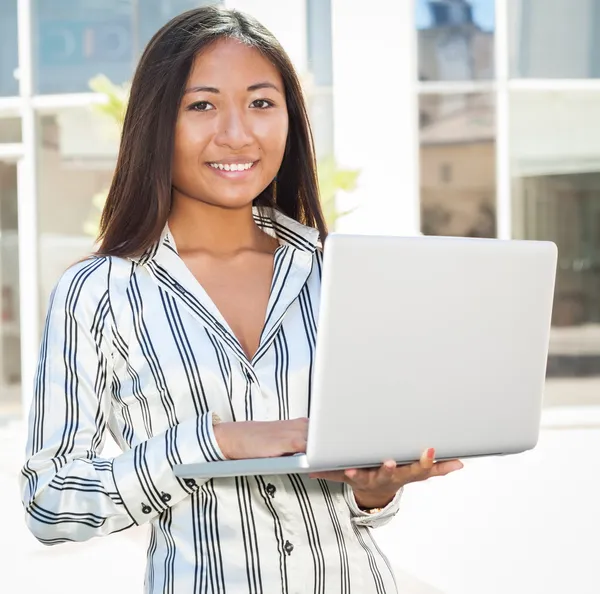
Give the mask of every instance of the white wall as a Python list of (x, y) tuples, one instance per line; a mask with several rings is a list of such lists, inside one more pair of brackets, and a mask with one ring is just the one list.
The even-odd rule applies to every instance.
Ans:
[[(361, 173), (357, 190), (348, 196), (340, 196), (340, 210), (356, 209), (338, 222), (338, 230), (344, 232), (406, 234), (416, 234), (419, 228), (417, 108), (415, 95), (416, 59), (414, 24), (412, 1), (380, 0), (373, 6), (366, 5), (364, 0), (332, 0), (334, 140), (336, 158), (340, 166), (359, 169)], [(226, 0), (226, 6), (248, 12), (257, 18), (274, 33), (288, 52), (300, 74), (306, 71), (306, 21), (304, 0)]]
[(416, 60), (413, 3), (399, 0), (382, 0), (367, 5), (363, 0), (332, 0), (333, 22), (334, 122), (336, 155), (339, 165), (361, 169), (359, 188), (351, 197), (339, 200), (342, 209), (356, 205), (357, 210), (340, 221), (338, 230), (346, 232), (414, 235), (419, 231), (419, 193), (416, 82)]
[(301, 76), (307, 72), (306, 33), (306, 19), (305, 0), (225, 0), (225, 7), (234, 8), (252, 15), (271, 31), (283, 46)]

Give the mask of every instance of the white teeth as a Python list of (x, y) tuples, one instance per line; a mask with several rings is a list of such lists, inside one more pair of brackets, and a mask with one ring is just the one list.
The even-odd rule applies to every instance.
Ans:
[(228, 164), (210, 163), (210, 166), (216, 169), (228, 171), (244, 171), (250, 169), (254, 163), (250, 162), (251, 163)]

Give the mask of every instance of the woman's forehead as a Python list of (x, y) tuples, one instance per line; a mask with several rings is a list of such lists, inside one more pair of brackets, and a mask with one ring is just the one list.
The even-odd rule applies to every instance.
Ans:
[(219, 86), (246, 88), (261, 82), (282, 83), (281, 75), (274, 65), (256, 49), (234, 39), (223, 39), (216, 42), (204, 50), (195, 57), (188, 79), (188, 86), (209, 86), (219, 88)]

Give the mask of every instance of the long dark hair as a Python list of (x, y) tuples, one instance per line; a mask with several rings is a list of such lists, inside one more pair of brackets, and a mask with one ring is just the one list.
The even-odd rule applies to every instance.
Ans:
[(289, 120), (289, 130), (284, 158), (276, 179), (254, 201), (255, 205), (273, 207), (301, 223), (318, 229), (323, 241), (328, 231), (320, 205), (313, 140), (300, 81), (287, 54), (272, 34), (252, 17), (237, 11), (211, 7), (203, 7), (183, 13), (173, 19), (157, 32), (146, 47), (133, 78), (128, 106), (125, 117), (116, 169), (102, 215), (99, 235), (100, 253), (123, 257), (138, 256), (158, 241), (167, 221), (171, 206), (172, 160), (176, 119), (187, 81), (195, 56), (211, 44), (222, 38), (234, 39), (258, 50), (277, 68), (284, 82)]

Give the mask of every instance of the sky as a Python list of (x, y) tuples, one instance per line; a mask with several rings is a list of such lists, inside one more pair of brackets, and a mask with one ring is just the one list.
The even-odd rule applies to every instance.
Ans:
[[(484, 30), (493, 30), (495, 18), (494, 14), (495, 4), (495, 0), (468, 0), (473, 8), (474, 18), (475, 22)], [(421, 29), (430, 26), (431, 22), (428, 4), (428, 0), (417, 0), (416, 5), (416, 18), (417, 28)]]

